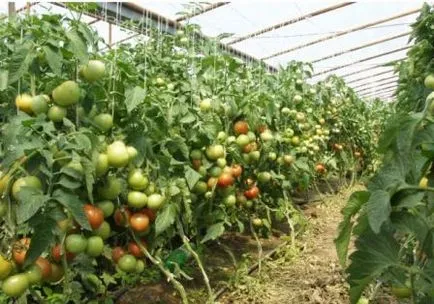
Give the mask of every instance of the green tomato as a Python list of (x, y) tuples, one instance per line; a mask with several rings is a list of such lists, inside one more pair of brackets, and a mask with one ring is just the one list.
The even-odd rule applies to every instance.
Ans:
[(17, 179), (13, 184), (12, 189), (12, 195), (17, 201), (18, 199), (18, 194), (21, 189), (21, 187), (27, 187), (37, 189), (42, 189), (42, 184), (39, 178), (35, 176), (25, 176), (27, 177), (22, 177)]
[(127, 148), (123, 142), (121, 141), (115, 141), (107, 147), (107, 153), (109, 165), (117, 168), (121, 168), (126, 166), (129, 162), (129, 154)]
[(191, 159), (196, 160), (201, 160), (203, 155), (201, 151), (197, 149), (195, 149), (191, 151), (190, 155)]
[(130, 207), (139, 209), (144, 207), (147, 205), (148, 199), (147, 195), (145, 193), (137, 191), (130, 191), (127, 198), (128, 204)]
[(112, 115), (105, 113), (103, 113), (98, 115), (93, 118), (93, 122), (101, 131), (105, 132), (110, 130), (113, 126), (113, 119)]
[(269, 172), (260, 172), (258, 175), (258, 181), (261, 183), (268, 183), (271, 179), (272, 176), (271, 175)]
[(151, 194), (148, 198), (148, 207), (154, 210), (161, 208), (165, 200), (164, 196), (163, 196), (159, 194)]
[(300, 144), (300, 140), (298, 136), (295, 136), (291, 138), (291, 144), (295, 146), (298, 146)]
[(211, 109), (212, 106), (211, 99), (207, 99), (209, 98), (202, 100), (199, 105), (201, 111), (204, 112), (205, 112)]
[(248, 135), (242, 134), (241, 134), (236, 138), (236, 142), (238, 146), (242, 148), (243, 147), (250, 143), (250, 139)]
[(5, 294), (10, 297), (18, 297), (22, 295), (29, 287), (29, 281), (26, 275), (24, 274), (17, 274), (11, 276), (4, 280), (2, 285), (2, 289)]
[(141, 273), (143, 272), (145, 268), (145, 264), (143, 260), (137, 260), (137, 263), (135, 272), (137, 273)]
[(99, 208), (103, 211), (104, 215), (105, 219), (106, 218), (112, 215), (114, 211), (115, 207), (114, 203), (112, 201), (108, 200), (104, 200), (104, 201), (99, 202), (96, 204), (98, 208)]
[(233, 195), (228, 195), (225, 199), (225, 205), (229, 207), (231, 207), (235, 206), (235, 205), (237, 201), (236, 196), (232, 194)]
[(128, 183), (129, 187), (135, 190), (144, 190), (149, 185), (149, 181), (148, 179), (143, 173), (141, 169), (134, 169), (129, 173), (128, 178)]
[(295, 95), (293, 99), (293, 100), (296, 104), (300, 103), (303, 99), (302, 100), (302, 96), (298, 95)]
[(430, 89), (434, 90), (434, 74), (430, 74), (425, 78), (424, 83), (425, 87)]
[(85, 174), (84, 173), (84, 169), (80, 161), (76, 160), (73, 160), (69, 162), (65, 167), (71, 169), (75, 171), (81, 175)]
[(209, 160), (216, 160), (225, 156), (225, 151), (223, 146), (221, 145), (212, 145), (214, 146), (209, 146), (206, 150), (206, 154)]
[(274, 152), (269, 152), (268, 157), (269, 160), (273, 161), (277, 159), (277, 154)]
[(253, 151), (248, 154), (249, 155), (249, 159), (252, 161), (258, 161), (260, 158), (260, 151)]
[(204, 166), (200, 166), (202, 167), (198, 167), (200, 168), (197, 170), (200, 175), (205, 176), (207, 175), (207, 171), (205, 167)]
[(256, 141), (256, 135), (251, 131), (250, 130), (247, 134), (248, 137), (250, 142)]
[(137, 260), (133, 255), (127, 254), (126, 254), (119, 259), (118, 263), (119, 269), (123, 271), (128, 273), (133, 272), (136, 270), (137, 266)]
[(260, 134), (260, 136), (261, 140), (265, 142), (270, 141), (274, 139), (274, 137), (271, 131), (270, 130), (266, 130)]
[(217, 136), (217, 140), (221, 142), (224, 142), (227, 138), (227, 134), (225, 132), (221, 131), (220, 131)]
[(25, 271), (25, 276), (26, 274), (29, 284), (32, 285), (39, 284), (42, 280), (42, 273), (41, 268), (36, 265), (34, 265)]
[(102, 237), (98, 236), (92, 236), (87, 239), (87, 243), (86, 254), (92, 257), (96, 257), (100, 255), (101, 255), (104, 249), (104, 242)]
[(203, 194), (207, 192), (208, 188), (207, 183), (203, 181), (198, 181), (193, 188), (192, 191), (198, 194)]
[(258, 218), (254, 218), (252, 222), (254, 226), (259, 227), (263, 226), (263, 222), (262, 219)]
[(227, 164), (227, 162), (225, 158), (221, 158), (217, 159), (216, 163), (219, 168), (224, 168)]
[(281, 113), (286, 115), (290, 114), (290, 109), (286, 107), (284, 107), (281, 109)]
[(65, 107), (75, 104), (79, 101), (80, 95), (80, 89), (77, 83), (69, 80), (70, 81), (66, 81), (54, 89), (52, 93), (53, 99), (56, 104), (60, 106)]
[(216, 166), (212, 167), (209, 171), (210, 175), (213, 177), (219, 177), (221, 175), (222, 171), (223, 170), (219, 167)]
[(138, 154), (138, 152), (136, 148), (132, 146), (128, 146), (126, 147), (128, 155), (130, 161), (136, 158)]
[(36, 114), (36, 115), (44, 113), (47, 113), (48, 109), (48, 100), (46, 99), (46, 95), (37, 95), (32, 98), (31, 108), (32, 112)]
[(49, 108), (48, 113), (47, 115), (50, 120), (54, 122), (59, 122), (63, 121), (63, 118), (65, 118), (67, 114), (67, 109), (59, 106), (54, 105)]
[(93, 234), (100, 237), (104, 240), (108, 239), (110, 236), (111, 232), (111, 228), (108, 222), (104, 221), (100, 226), (100, 227), (95, 230), (93, 230)]
[(145, 191), (145, 194), (149, 196), (150, 195), (156, 192), (157, 189), (155, 184), (152, 181), (148, 186)]
[(102, 61), (96, 60), (90, 60), (86, 66), (82, 69), (82, 74), (85, 79), (89, 82), (92, 82), (100, 79), (104, 76), (105, 72), (105, 65)]
[(67, 251), (75, 254), (81, 253), (85, 251), (87, 246), (87, 241), (85, 237), (79, 234), (71, 234), (66, 237), (65, 243), (65, 247)]
[(108, 172), (109, 166), (108, 158), (107, 154), (103, 153), (100, 153), (98, 156), (94, 165), (95, 165), (95, 173), (97, 177), (100, 177), (104, 175)]

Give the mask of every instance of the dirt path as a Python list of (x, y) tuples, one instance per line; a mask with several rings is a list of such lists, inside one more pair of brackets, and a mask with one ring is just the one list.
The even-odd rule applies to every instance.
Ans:
[(337, 228), (341, 218), (340, 210), (345, 204), (350, 194), (357, 189), (353, 188), (349, 191), (345, 191), (332, 197), (326, 198), (324, 202), (315, 206), (309, 206), (305, 211), (310, 223), (310, 230), (301, 240), (302, 251), (296, 257), (292, 256), (292, 252), (288, 247), (286, 252), (280, 252), (282, 257), (265, 263), (261, 275), (246, 281), (245, 285), (220, 299), (219, 303), (251, 303), (282, 304), (301, 303), (305, 304), (322, 303), (333, 304), (350, 303), (347, 294), (348, 290), (338, 262), (333, 241), (336, 235)]

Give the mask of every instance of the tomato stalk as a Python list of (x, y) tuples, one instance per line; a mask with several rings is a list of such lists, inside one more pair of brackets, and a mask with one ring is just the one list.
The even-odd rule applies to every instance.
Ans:
[(190, 244), (189, 240), (185, 235), (182, 225), (179, 219), (177, 219), (177, 224), (178, 232), (186, 248), (192, 255), (196, 261), (197, 264), (200, 269), (206, 286), (208, 291), (208, 303), (214, 303), (214, 299), (215, 299), (212, 288), (211, 288), (209, 279), (204, 268), (199, 256), (196, 251), (194, 251)]
[(180, 282), (175, 278), (174, 274), (173, 274), (166, 269), (164, 268), (163, 263), (158, 257), (155, 257), (151, 255), (145, 246), (143, 246), (139, 238), (133, 232), (130, 227), (129, 229), (131, 233), (132, 237), (139, 247), (140, 249), (151, 262), (159, 268), (162, 273), (166, 276), (168, 282), (171, 282), (176, 290), (177, 290), (181, 297), (182, 301), (183, 304), (188, 304), (188, 300), (187, 295), (184, 288)]
[(262, 273), (261, 272), (262, 256), (263, 251), (262, 246), (259, 239), (257, 234), (253, 226), (252, 218), (249, 219), (249, 224), (251, 232), (254, 237), (257, 244), (258, 254), (258, 274)]

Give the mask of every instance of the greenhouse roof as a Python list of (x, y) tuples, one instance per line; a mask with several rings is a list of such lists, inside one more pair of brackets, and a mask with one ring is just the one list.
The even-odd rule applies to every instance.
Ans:
[[(369, 1), (347, 2), (325, 1), (268, 1), (248, 0), (196, 2), (193, 6), (191, 1), (147, 1), (100, 3), (102, 16), (85, 16), (84, 20), (93, 26), (110, 46), (123, 41), (133, 42), (148, 38), (141, 34), (122, 28), (120, 20), (128, 19), (149, 18), (160, 24), (162, 30), (171, 31), (188, 23), (199, 24), (205, 36), (212, 38), (227, 34), (221, 41), (223, 46), (235, 55), (248, 61), (255, 60), (262, 60), (273, 69), (284, 66), (293, 60), (312, 63), (314, 71), (312, 82), (320, 81), (332, 74), (340, 76), (363, 97), (370, 98), (380, 97), (386, 100), (391, 99), (397, 86), (397, 76), (394, 72), (393, 63), (406, 58), (409, 44), (410, 25), (415, 22), (424, 1)], [(64, 14), (71, 14), (59, 3), (32, 3), (26, 7), (34, 13), (54, 12)], [(8, 13), (8, 2), (0, 2), (0, 13)], [(16, 4), (16, 10), (24, 9), (27, 3), (19, 0)], [(432, 5), (434, 0), (426, 2)]]

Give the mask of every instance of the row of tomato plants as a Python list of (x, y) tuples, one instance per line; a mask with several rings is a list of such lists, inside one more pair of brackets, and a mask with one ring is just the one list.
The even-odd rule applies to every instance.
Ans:
[(2, 283), (2, 298), (6, 302), (16, 298), (53, 303), (111, 303), (110, 291), (118, 284), (132, 284), (157, 278), (156, 269), (162, 272), (182, 291), (177, 281), (184, 273), (180, 266), (189, 253), (198, 258), (193, 249), (219, 237), (227, 230), (249, 231), (266, 236), (271, 230), (272, 219), (285, 219), (296, 229), (297, 224), (291, 196), (309, 189), (319, 181), (334, 177), (345, 179), (349, 173), (357, 174), (375, 169), (377, 156), (374, 147), (388, 109), (379, 103), (365, 105), (340, 79), (333, 77), (317, 85), (306, 84), (311, 72), (309, 64), (293, 63), (273, 74), (260, 64), (245, 64), (225, 53), (216, 51), (215, 41), (196, 41), (197, 26), (189, 26), (171, 36), (150, 29), (151, 39), (133, 46), (126, 44), (102, 52), (98, 50), (99, 37), (86, 23), (56, 15), (42, 15), (11, 19), (0, 24), (0, 35), (7, 43), (0, 45), (0, 89), (2, 132), (0, 156), (1, 230), (0, 279)]
[[(346, 267), (350, 289), (351, 303), (369, 303), (369, 299), (375, 299), (379, 290), (388, 291), (402, 303), (432, 303), (434, 299), (433, 236), (434, 221), (433, 214), (433, 193), (434, 124), (434, 74), (433, 37), (434, 11), (432, 5), (425, 4), (413, 27), (411, 36), (415, 43), (408, 52), (408, 58), (397, 66), (399, 81), (395, 105), (397, 112), (389, 118), (386, 128), (379, 142), (379, 150), (382, 155), (382, 165), (370, 180), (366, 191), (354, 192), (343, 211), (344, 219), (340, 225), (336, 245), (341, 264)], [(351, 239), (355, 239), (355, 249), (348, 258)]]

